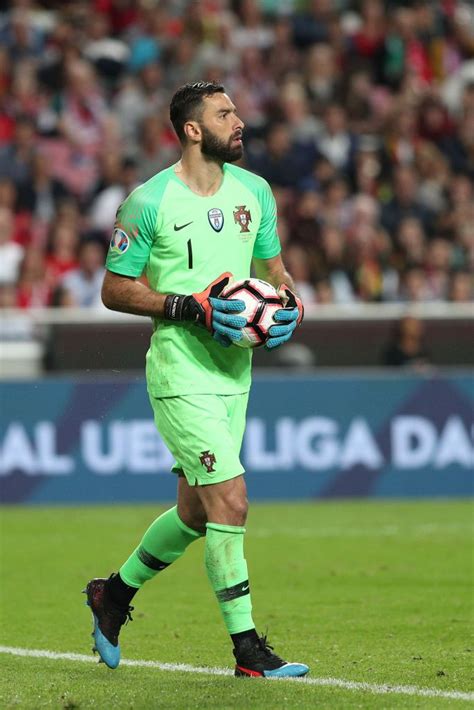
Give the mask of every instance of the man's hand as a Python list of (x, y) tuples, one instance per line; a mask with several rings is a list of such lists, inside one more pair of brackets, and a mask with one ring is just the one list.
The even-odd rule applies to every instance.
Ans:
[(224, 272), (203, 291), (189, 296), (174, 294), (168, 295), (165, 302), (164, 318), (168, 320), (181, 321), (190, 321), (207, 328), (218, 342), (225, 347), (231, 346), (232, 341), (239, 341), (242, 337), (242, 328), (248, 323), (244, 317), (237, 315), (245, 309), (245, 304), (240, 300), (218, 298), (220, 294), (234, 276), (229, 272)]
[(274, 315), (274, 319), (279, 324), (270, 327), (269, 332), (270, 336), (265, 345), (266, 350), (270, 350), (278, 347), (289, 340), (297, 326), (302, 322), (304, 315), (304, 307), (299, 297), (285, 284), (281, 284), (277, 290), (283, 304), (283, 308), (277, 311)]

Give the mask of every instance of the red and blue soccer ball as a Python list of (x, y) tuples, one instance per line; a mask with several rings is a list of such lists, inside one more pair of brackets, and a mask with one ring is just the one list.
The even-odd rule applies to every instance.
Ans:
[(237, 315), (247, 318), (247, 324), (242, 330), (242, 339), (233, 343), (238, 346), (245, 348), (254, 348), (264, 345), (269, 336), (268, 331), (271, 326), (276, 324), (273, 318), (276, 311), (284, 307), (275, 287), (261, 279), (251, 278), (232, 282), (221, 291), (220, 298), (235, 299), (242, 300), (245, 304), (245, 310)]

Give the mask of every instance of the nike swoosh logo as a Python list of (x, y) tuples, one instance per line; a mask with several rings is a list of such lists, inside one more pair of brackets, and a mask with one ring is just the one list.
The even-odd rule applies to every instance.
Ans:
[(243, 586), (241, 590), (243, 592), (247, 591), (249, 589), (249, 585), (245, 585), (247, 586)]
[(192, 222), (192, 221), (189, 222), (182, 225), (178, 226), (175, 224), (174, 225), (174, 231), (179, 231), (188, 226), (193, 223)]

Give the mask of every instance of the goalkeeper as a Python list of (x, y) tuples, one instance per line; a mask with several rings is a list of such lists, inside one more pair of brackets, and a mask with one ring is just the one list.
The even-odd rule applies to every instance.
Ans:
[[(243, 156), (243, 124), (222, 85), (201, 82), (182, 86), (172, 97), (169, 116), (182, 146), (182, 159), (134, 190), (120, 206), (107, 259), (102, 295), (105, 305), (114, 310), (152, 317), (153, 333), (146, 361), (147, 386), (157, 429), (176, 460), (173, 469), (178, 477), (177, 505), (156, 519), (116, 574), (91, 580), (85, 589), (94, 620), (95, 648), (108, 667), (116, 668), (120, 660), (119, 633), (131, 610), (130, 604), (137, 590), (179, 558), (191, 543), (205, 535), (205, 567), (233, 645), (236, 676), (304, 676), (309, 670), (306, 664), (284, 662), (255, 630), (244, 544), (247, 501), (243, 467), (239, 459), (251, 376), (251, 350), (229, 346), (242, 337), (244, 302), (220, 299), (219, 295), (232, 276), (237, 279), (249, 278), (252, 263), (257, 276), (275, 285), (285, 306), (277, 312), (266, 346), (270, 350), (288, 340), (303, 318), (303, 308), (282, 261), (276, 227), (276, 206), (270, 188), (263, 179), (233, 164)], [(148, 286), (137, 279), (145, 272)]]

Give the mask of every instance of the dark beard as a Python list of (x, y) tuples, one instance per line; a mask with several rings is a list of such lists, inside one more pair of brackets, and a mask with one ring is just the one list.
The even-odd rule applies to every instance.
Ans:
[(231, 148), (232, 138), (226, 143), (217, 138), (210, 130), (203, 126), (201, 126), (202, 134), (201, 151), (207, 158), (221, 162), (227, 162), (231, 163), (240, 159), (243, 154), (243, 150), (242, 143), (234, 148)]

